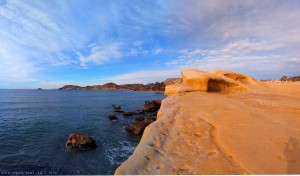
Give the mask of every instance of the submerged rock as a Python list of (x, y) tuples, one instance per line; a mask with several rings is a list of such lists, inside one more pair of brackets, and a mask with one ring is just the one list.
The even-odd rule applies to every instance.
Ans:
[(125, 112), (124, 111), (119, 109), (114, 109), (114, 112), (121, 113)]
[(82, 150), (89, 149), (93, 149), (97, 147), (96, 144), (95, 140), (88, 136), (83, 134), (73, 133), (71, 133), (66, 143), (66, 148), (71, 149), (77, 149)]
[(144, 130), (146, 127), (147, 126), (145, 122), (136, 122), (129, 124), (126, 128), (126, 132), (127, 130), (130, 134), (137, 135), (142, 135), (144, 131)]
[(138, 110), (134, 112), (134, 115), (138, 115), (145, 114), (144, 112)]
[(110, 114), (108, 118), (110, 119), (108, 120), (117, 120), (118, 118), (116, 115), (112, 114), (111, 115)]
[(145, 119), (145, 117), (140, 115), (140, 116), (135, 117), (135, 121), (144, 121)]
[(147, 118), (146, 118), (143, 116), (139, 116), (134, 119), (139, 122), (135, 122), (130, 124), (126, 127), (126, 131), (130, 133), (130, 134), (137, 135), (142, 135), (146, 127), (155, 121), (156, 121), (156, 117), (152, 116), (151, 116)]
[(152, 100), (150, 101), (145, 101), (145, 102), (142, 109), (144, 112), (154, 112), (159, 110), (161, 104), (161, 100)]
[(123, 115), (126, 116), (130, 116), (134, 115), (134, 112), (123, 112)]
[(152, 116), (151, 116), (147, 118), (143, 121), (147, 124), (145, 125), (148, 125), (154, 122), (155, 120), (156, 122), (156, 117)]
[(121, 108), (121, 106), (117, 105), (112, 105), (112, 106), (116, 111), (117, 109), (120, 110)]

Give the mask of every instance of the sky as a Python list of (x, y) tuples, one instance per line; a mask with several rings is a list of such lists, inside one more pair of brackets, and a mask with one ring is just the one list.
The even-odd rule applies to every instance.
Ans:
[(167, 78), (180, 77), (180, 70), (187, 68), (194, 68), (202, 70), (222, 69), (239, 72), (250, 75), (257, 79), (279, 79), (282, 75), (293, 76), (300, 75), (300, 0), (294, 0), (205, 0), (153, 0), (149, 1), (137, 0), (53, 0), (49, 1), (35, 0), (26, 1), (22, 0), (0, 0), (0, 88), (36, 88), (55, 89), (67, 84), (72, 84), (84, 86), (102, 84), (109, 82), (114, 82), (118, 84), (131, 83), (144, 83), (163, 81)]

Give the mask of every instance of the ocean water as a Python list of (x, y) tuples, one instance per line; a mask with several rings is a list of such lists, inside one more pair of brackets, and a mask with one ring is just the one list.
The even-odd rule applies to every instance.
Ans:
[[(126, 125), (134, 121), (134, 117), (123, 117), (122, 114), (117, 114), (119, 119), (115, 121), (109, 121), (107, 117), (113, 112), (112, 104), (121, 105), (122, 109), (126, 111), (133, 111), (141, 108), (144, 101), (155, 99), (165, 99), (164, 94), (153, 92), (115, 91), (92, 91), (76, 90), (68, 91), (46, 90), (41, 91), (35, 90), (0, 90), (0, 174), (108, 174), (113, 174), (115, 169), (132, 154), (141, 137), (132, 137), (125, 131)], [(74, 132), (82, 133), (95, 138), (98, 147), (94, 150), (82, 151), (65, 150), (65, 144), (70, 134)]]

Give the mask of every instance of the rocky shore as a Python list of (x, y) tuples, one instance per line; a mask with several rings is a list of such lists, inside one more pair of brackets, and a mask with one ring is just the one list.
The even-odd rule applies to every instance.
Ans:
[(206, 72), (193, 69), (188, 69), (181, 72), (182, 80), (165, 88), (165, 93), (168, 97), (163, 100), (155, 122), (146, 127), (141, 140), (134, 152), (114, 173), (118, 175), (129, 174), (133, 175), (148, 174), (300, 174), (300, 90), (300, 82), (262, 82), (243, 74), (232, 72), (216, 70)]

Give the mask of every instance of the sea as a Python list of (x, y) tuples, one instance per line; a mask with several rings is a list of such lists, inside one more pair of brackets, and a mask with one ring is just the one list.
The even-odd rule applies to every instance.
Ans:
[[(120, 90), (70, 90), (66, 91), (56, 90), (0, 90), (0, 175), (35, 175), (39, 174), (48, 175), (64, 174), (91, 175), (113, 174), (116, 168), (130, 156), (140, 141), (140, 137), (135, 137), (128, 134), (125, 129), (128, 124), (134, 122), (134, 116), (125, 117), (120, 113), (114, 113), (118, 116), (118, 120), (112, 121), (108, 120), (108, 116), (113, 113), (112, 105), (120, 105), (123, 111), (132, 111), (141, 110), (144, 100), (165, 99), (165, 94), (156, 92), (143, 92)], [(79, 133), (88, 135), (96, 140), (97, 148), (93, 150), (80, 151), (66, 149), (65, 145), (70, 133)]]

